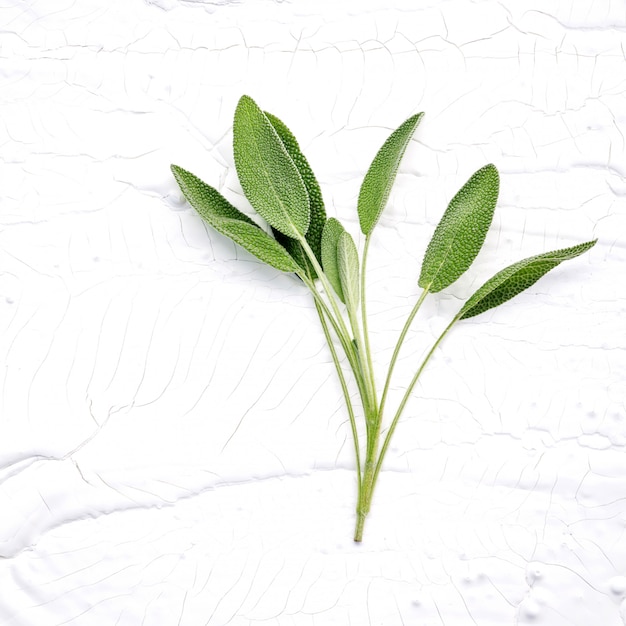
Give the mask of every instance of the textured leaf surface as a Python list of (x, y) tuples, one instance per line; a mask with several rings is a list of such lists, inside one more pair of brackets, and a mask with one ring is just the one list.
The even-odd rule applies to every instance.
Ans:
[(298, 265), (311, 279), (315, 279), (317, 276), (311, 263), (307, 257), (302, 245), (296, 240), (281, 233), (272, 227), (272, 233), (277, 242), (286, 250)]
[[(326, 212), (320, 187), (307, 159), (302, 152), (296, 139), (287, 126), (278, 117), (266, 112), (266, 116), (276, 131), (289, 155), (296, 166), (302, 178), (309, 197), (310, 207), (310, 220), (308, 229), (305, 237), (317, 259), (321, 264), (321, 239), (324, 226), (326, 222)], [(301, 250), (298, 254), (299, 258), (306, 258)]]
[(340, 236), (346, 231), (338, 220), (334, 218), (329, 218), (323, 230), (321, 245), (322, 265), (325, 274), (341, 301), (345, 303), (345, 300), (340, 277), (337, 253)]
[(386, 204), (398, 170), (399, 165), (414, 132), (424, 113), (419, 113), (409, 118), (392, 133), (387, 139), (376, 155), (365, 176), (361, 186), (358, 201), (358, 213), (361, 230), (365, 235), (369, 235), (375, 227)]
[(518, 262), (500, 271), (489, 280), (470, 297), (460, 311), (460, 320), (472, 317), (497, 306), (512, 298), (532, 285), (544, 275), (562, 262), (579, 256), (594, 246), (597, 240), (593, 240), (579, 245), (534, 256)]
[(359, 294), (360, 290), (359, 281), (359, 260), (356, 246), (350, 234), (344, 230), (340, 235), (337, 244), (337, 261), (341, 285), (346, 305), (352, 312), (356, 311), (359, 303)]
[(256, 224), (246, 215), (233, 206), (216, 190), (191, 173), (173, 164), (171, 169), (186, 199), (197, 212), (217, 231), (233, 240), (261, 260), (279, 270), (287, 272), (295, 272), (298, 268), (297, 264), (283, 247)]
[(442, 290), (457, 280), (471, 265), (481, 248), (492, 220), (499, 192), (499, 175), (494, 165), (489, 164), (473, 174), (467, 182), (453, 198), (440, 221), (426, 250), (418, 283), (420, 287), (435, 292)]
[(267, 117), (249, 96), (242, 96), (236, 109), (233, 129), (234, 139), (234, 158), (239, 179), (245, 194), (252, 206), (273, 228), (290, 237), (304, 236), (308, 230), (310, 218), (309, 197), (303, 179), (279, 136)]

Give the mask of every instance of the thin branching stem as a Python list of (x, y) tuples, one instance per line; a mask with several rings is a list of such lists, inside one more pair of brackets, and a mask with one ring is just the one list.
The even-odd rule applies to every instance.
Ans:
[[(357, 356), (359, 360), (361, 371), (363, 375), (369, 400), (369, 405), (375, 415), (376, 412), (376, 395), (375, 386), (372, 373), (368, 368), (365, 351), (366, 350), (362, 336), (356, 311), (352, 310), (352, 307), (348, 306), (348, 316), (357, 347)], [(368, 413), (367, 417), (371, 417)]]
[(348, 412), (353, 437), (357, 470), (358, 499), (361, 497), (362, 481), (361, 460), (358, 433), (354, 411), (346, 381), (332, 340), (323, 309), (317, 301), (315, 301), (316, 308), (331, 354), (339, 379)]
[(417, 382), (428, 362), (440, 344), (453, 326), (460, 318), (460, 313), (450, 323), (444, 330), (434, 343), (422, 362), (406, 390), (404, 395), (396, 412), (386, 435), (379, 455), (374, 474), (372, 486), (372, 492), (375, 485), (382, 466), (383, 460), (398, 422)]
[(360, 375), (359, 366), (356, 353), (353, 348), (350, 338), (335, 318), (332, 312), (322, 297), (315, 284), (309, 277), (303, 274), (298, 274), (309, 289), (314, 298), (315, 303), (321, 307), (332, 326), (341, 344), (350, 365), (355, 375), (356, 381), (362, 394), (364, 382)]
[(370, 236), (366, 235), (362, 258), (361, 277), (361, 304), (362, 324), (365, 349), (365, 353), (372, 389), (374, 406), (378, 405), (372, 356), (369, 335), (367, 315), (366, 280), (366, 264), (370, 241)]
[(401, 332), (397, 341), (389, 366), (383, 390), (378, 413), (382, 421), (382, 418), (385, 404), (391, 381), (393, 371), (402, 345), (405, 339), (407, 333), (413, 321), (423, 302), (428, 294), (428, 289), (424, 289), (409, 315)]
[[(335, 297), (333, 289), (328, 280), (323, 270), (305, 238), (301, 238), (300, 242), (307, 256), (311, 262), (317, 275), (321, 282), (334, 313), (334, 316), (329, 311), (326, 313), (331, 321), (335, 318), (336, 323), (334, 326), (345, 352), (348, 357), (356, 379), (360, 381), (359, 388), (366, 413), (369, 413), (376, 405), (371, 394), (371, 381), (367, 375), (367, 371), (362, 366), (363, 361), (355, 349), (350, 339), (349, 333)], [(359, 343), (359, 337), (355, 336), (357, 346)], [(316, 293), (317, 289), (311, 289)]]

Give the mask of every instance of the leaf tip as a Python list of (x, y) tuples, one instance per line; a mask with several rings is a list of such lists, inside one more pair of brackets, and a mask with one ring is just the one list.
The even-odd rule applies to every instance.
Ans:
[(240, 97), (236, 106), (234, 116), (235, 124), (236, 126), (238, 122), (242, 117), (246, 117), (249, 112), (259, 109), (260, 110), (254, 99), (245, 94)]
[(408, 121), (414, 125), (415, 126), (416, 126), (420, 123), (422, 119), (425, 114), (424, 112), (419, 112), (410, 117)]
[(247, 95), (248, 94), (244, 94), (239, 98), (238, 105), (245, 104), (249, 104), (254, 102), (254, 101), (251, 96)]
[(499, 186), (500, 178), (499, 172), (497, 168), (493, 163), (489, 163), (478, 171), (486, 174), (494, 179), (495, 184)]

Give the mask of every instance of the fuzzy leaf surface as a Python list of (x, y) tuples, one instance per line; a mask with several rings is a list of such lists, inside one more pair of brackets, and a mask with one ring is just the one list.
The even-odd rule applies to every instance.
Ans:
[(349, 310), (355, 312), (358, 306), (360, 297), (359, 266), (359, 260), (356, 246), (350, 234), (344, 230), (340, 235), (337, 244), (337, 261), (341, 285), (346, 304)]
[(594, 246), (598, 240), (594, 240), (571, 247), (537, 255), (517, 262), (500, 271), (489, 280), (472, 295), (464, 305), (459, 314), (461, 319), (472, 317), (506, 302), (532, 285), (548, 272), (564, 261), (572, 259), (584, 253)]
[(176, 165), (172, 165), (171, 169), (180, 187), (183, 194), (191, 206), (217, 231), (226, 236), (264, 262), (281, 271), (290, 272), (296, 272), (298, 267), (295, 261), (281, 245), (264, 231), (246, 215), (234, 207), (216, 190), (191, 173)]
[(249, 96), (242, 96), (236, 108), (233, 128), (234, 142), (234, 158), (238, 176), (245, 194), (253, 208), (274, 228), (285, 235), (295, 238), (305, 235), (309, 227), (310, 215), (309, 197), (303, 179), (278, 134), (265, 114)]
[(322, 266), (325, 274), (340, 300), (345, 303), (345, 299), (342, 287), (338, 263), (338, 243), (341, 236), (345, 231), (341, 223), (335, 218), (329, 218), (327, 221), (323, 230), (321, 244)]
[[(310, 207), (310, 223), (305, 237), (319, 263), (321, 264), (321, 241), (322, 233), (326, 220), (326, 212), (320, 187), (307, 159), (302, 152), (296, 138), (286, 125), (278, 117), (266, 112), (265, 114), (280, 138), (284, 146), (299, 172), (302, 178), (309, 197)], [(299, 259), (306, 258), (303, 251), (296, 252), (293, 245), (280, 237), (276, 237), (291, 253), (292, 249)], [(314, 277), (313, 267), (309, 267)], [(300, 244), (296, 242), (298, 249)]]
[(499, 176), (495, 165), (489, 164), (475, 172), (451, 201), (440, 221), (426, 250), (418, 283), (420, 287), (436, 293), (454, 282), (469, 268), (483, 245), (488, 230), (491, 224), (499, 192)]
[(365, 176), (360, 189), (357, 208), (361, 230), (365, 235), (369, 235), (375, 227), (386, 204), (398, 170), (400, 162), (405, 152), (409, 142), (417, 126), (423, 117), (423, 112), (409, 118), (395, 130), (390, 135), (379, 150), (369, 168)]
[(296, 240), (283, 234), (272, 227), (272, 234), (276, 240), (290, 255), (298, 265), (311, 279), (315, 279), (317, 277), (313, 267), (306, 254), (301, 244)]

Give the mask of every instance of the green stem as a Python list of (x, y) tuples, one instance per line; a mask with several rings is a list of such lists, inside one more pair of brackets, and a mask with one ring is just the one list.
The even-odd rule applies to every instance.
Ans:
[(349, 416), (354, 443), (357, 471), (358, 500), (360, 500), (362, 487), (362, 478), (360, 452), (357, 427), (353, 408), (346, 382), (328, 327), (322, 308), (316, 299), (315, 304), (326, 339), (334, 362), (341, 386)]
[(376, 392), (374, 372), (372, 356), (369, 336), (367, 315), (366, 310), (367, 306), (366, 293), (366, 265), (370, 241), (370, 236), (366, 235), (365, 243), (363, 251), (361, 273), (361, 304), (362, 324), (365, 349), (365, 354), (372, 388), (373, 398), (373, 407), (378, 405)]
[(423, 370), (439, 345), (443, 340), (452, 327), (460, 318), (460, 314), (457, 315), (444, 330), (435, 342), (427, 354), (414, 376), (405, 393), (393, 419), (384, 441), (376, 466), (373, 478), (371, 490), (373, 490), (380, 472), (385, 455), (399, 419), (412, 392)]
[(414, 306), (407, 319), (398, 339), (391, 359), (385, 383), (379, 408), (379, 416), (382, 421), (383, 412), (394, 368), (402, 345), (405, 339), (407, 333), (413, 321), (423, 302), (428, 294), (428, 288), (425, 288)]
[[(377, 420), (372, 419), (372, 409), (368, 402), (367, 392), (360, 367), (361, 360), (355, 355), (353, 347), (338, 324), (310, 277), (303, 273), (300, 277), (312, 293), (318, 313), (340, 380), (349, 414), (356, 456), (358, 489), (357, 500), (357, 531), (355, 531), (355, 541), (361, 541), (364, 521), (371, 503), (371, 487), (364, 491), (364, 482), (355, 416), (345, 380), (324, 316), (328, 317), (340, 341), (355, 376), (365, 413), (367, 430), (367, 459), (365, 468), (368, 484), (371, 484), (375, 468), (376, 448), (370, 446), (372, 426)], [(320, 277), (324, 274), (318, 264), (316, 271)], [(377, 427), (375, 439), (378, 439), (379, 427)]]
[(356, 523), (353, 542), (360, 543), (362, 540), (365, 522), (371, 506), (371, 476), (366, 472), (363, 485), (358, 503), (356, 515)]
[(365, 392), (364, 381), (360, 372), (358, 357), (353, 347), (350, 339), (344, 331), (337, 321), (318, 291), (313, 281), (307, 276), (303, 274), (298, 274), (309, 289), (313, 296), (315, 301), (323, 310), (331, 324), (342, 346), (355, 377), (360, 392), (362, 396)]
[[(364, 361), (359, 352), (355, 351), (350, 339), (348, 331), (334, 295), (334, 291), (316, 257), (305, 238), (303, 236), (299, 241), (302, 247), (313, 266), (323, 286), (336, 318), (335, 323), (323, 300), (319, 298), (326, 310), (328, 316), (336, 331), (345, 352), (349, 359), (350, 364), (359, 385), (359, 390), (366, 414), (370, 412), (376, 405), (372, 393), (372, 380), (368, 373), (367, 368), (363, 367)], [(319, 295), (312, 281), (305, 281), (313, 293)], [(360, 334), (353, 329), (356, 334), (355, 339), (360, 348)]]
[(357, 355), (366, 387), (367, 399), (367, 405), (374, 413), (377, 403), (376, 399), (375, 386), (372, 373), (368, 368), (366, 356), (366, 351), (358, 322), (357, 313), (348, 306), (348, 315), (350, 324), (357, 347)]
[[(366, 270), (370, 239), (367, 234), (363, 253), (360, 278), (361, 315), (363, 332), (364, 349), (360, 348), (359, 355), (370, 384), (370, 390), (372, 401), (372, 410), (366, 412), (367, 436), (366, 456), (362, 486), (357, 503), (355, 532), (354, 537), (354, 542), (361, 542), (363, 534), (365, 521), (370, 511), (375, 480), (376, 463), (381, 427), (381, 414), (378, 408), (375, 380), (368, 326), (367, 311), (366, 282)], [(356, 312), (352, 312), (351, 322), (354, 328), (358, 328), (358, 321), (356, 317)]]
[[(394, 350), (387, 375), (379, 408), (374, 417), (375, 421), (368, 431), (368, 436), (363, 484), (360, 497), (357, 506), (357, 516), (354, 541), (361, 542), (365, 520), (370, 510), (373, 494), (379, 471), (379, 465), (377, 458), (384, 407), (393, 371), (402, 345), (411, 324), (428, 293), (428, 289), (424, 289), (416, 304), (413, 308), (402, 330)], [(383, 456), (389, 444), (386, 438), (380, 455)], [(362, 281), (365, 273), (365, 251), (364, 253)], [(365, 308), (363, 307), (364, 328), (365, 326)]]
[(335, 297), (334, 291), (327, 278), (313, 251), (304, 237), (300, 237), (298, 240), (313, 266), (318, 277), (321, 281), (329, 301), (345, 336), (348, 337), (349, 335)]
[[(346, 382), (326, 321), (325, 316), (329, 319), (341, 343), (349, 363), (354, 374), (366, 414), (369, 409), (365, 405), (365, 390), (363, 381), (359, 371), (359, 364), (350, 341), (345, 337), (325, 302), (318, 291), (314, 282), (308, 274), (303, 272), (298, 274), (312, 293), (317, 312), (337, 371), (349, 416), (353, 438), (357, 469), (357, 503), (362, 500), (362, 469), (357, 426), (353, 408)], [(316, 269), (318, 274), (323, 273), (319, 265)]]
[(354, 538), (354, 542), (360, 542), (362, 538), (365, 520), (370, 510), (374, 486), (376, 478), (376, 461), (378, 445), (380, 434), (380, 421), (376, 420), (374, 427), (368, 434), (368, 440), (363, 480), (361, 489), (357, 503), (356, 518), (356, 524)]

